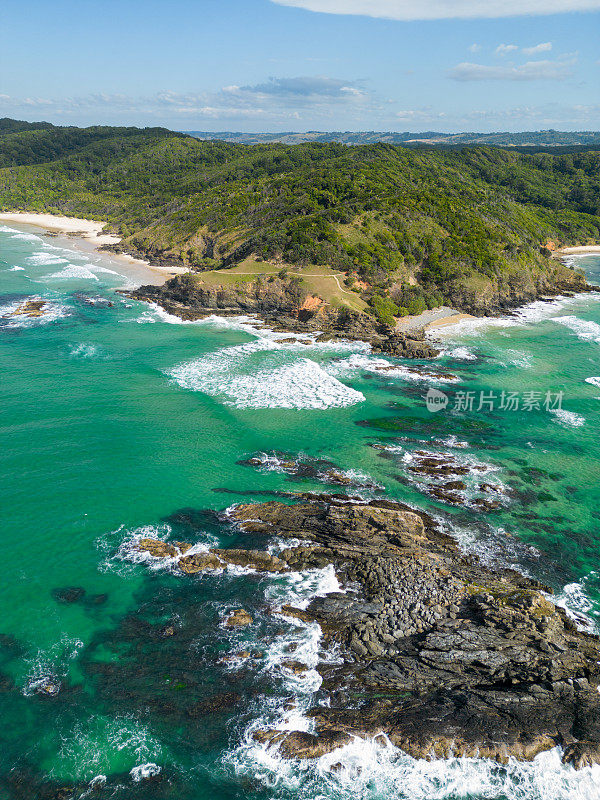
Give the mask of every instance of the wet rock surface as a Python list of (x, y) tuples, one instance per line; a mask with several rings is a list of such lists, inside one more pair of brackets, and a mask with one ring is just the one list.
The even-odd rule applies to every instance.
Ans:
[(238, 461), (239, 465), (253, 467), (261, 471), (273, 471), (283, 473), (289, 476), (287, 480), (294, 481), (313, 480), (328, 484), (340, 486), (347, 486), (353, 489), (366, 489), (375, 490), (381, 488), (365, 476), (352, 472), (346, 472), (333, 462), (323, 459), (278, 451), (258, 452), (248, 458)]
[(351, 734), (372, 737), (383, 731), (395, 745), (416, 757), (480, 756), (505, 761), (511, 756), (525, 760), (557, 745), (563, 746), (564, 760), (578, 767), (600, 762), (600, 642), (595, 636), (579, 631), (561, 608), (555, 606), (546, 596), (550, 589), (511, 570), (494, 571), (462, 553), (454, 540), (439, 530), (428, 516), (387, 500), (353, 504), (339, 498), (308, 495), (294, 505), (271, 502), (236, 507), (232, 515), (246, 532), (300, 540), (304, 544), (281, 551), (279, 558), (295, 570), (332, 564), (348, 591), (314, 599), (307, 609), (283, 608), (283, 613), (320, 624), (326, 639), (339, 645), (344, 663), (318, 667), (324, 679), (321, 700), (309, 713), (315, 721), (315, 733), (266, 731), (256, 734), (280, 743), (280, 753), (292, 757), (315, 757), (344, 743)]
[(380, 457), (394, 459), (396, 450), (401, 452), (404, 469), (403, 474), (396, 477), (398, 481), (414, 485), (417, 489), (443, 503), (453, 506), (487, 513), (499, 510), (508, 500), (508, 491), (502, 484), (480, 480), (483, 476), (495, 470), (491, 465), (477, 462), (473, 458), (436, 450), (418, 449), (411, 451), (405, 448), (388, 448), (379, 445)]
[(40, 300), (27, 300), (2, 317), (6, 319), (15, 317), (24, 316), (31, 318), (37, 318), (43, 316), (45, 309), (47, 305), (46, 301)]

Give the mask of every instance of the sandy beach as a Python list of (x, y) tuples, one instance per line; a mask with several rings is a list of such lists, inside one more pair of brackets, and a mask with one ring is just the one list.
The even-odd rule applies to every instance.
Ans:
[[(92, 249), (97, 249), (106, 244), (116, 244), (121, 240), (117, 235), (101, 233), (108, 223), (79, 218), (62, 216), (43, 213), (15, 212), (0, 212), (0, 222), (13, 223), (41, 228), (48, 232), (62, 234), (69, 237), (70, 246), (78, 247), (78, 239), (82, 249), (87, 250), (91, 244)], [(129, 278), (137, 282), (157, 285), (161, 285), (170, 278), (188, 271), (185, 267), (162, 267), (150, 265), (147, 261), (135, 258), (125, 253), (120, 254), (113, 253), (109, 255), (121, 266), (121, 271)]]
[(424, 328), (427, 331), (433, 330), (455, 324), (465, 319), (474, 319), (472, 315), (466, 314), (459, 311), (448, 306), (444, 306), (434, 309), (429, 309), (418, 315), (408, 316), (399, 318), (396, 323), (396, 330), (404, 333)]
[(553, 252), (553, 257), (559, 257), (565, 255), (573, 255), (600, 254), (600, 245), (590, 245), (586, 246), (579, 246), (562, 248)]
[(434, 330), (447, 327), (458, 323), (464, 320), (476, 319), (478, 318), (467, 313), (457, 313), (434, 321), (425, 326), (426, 331)]

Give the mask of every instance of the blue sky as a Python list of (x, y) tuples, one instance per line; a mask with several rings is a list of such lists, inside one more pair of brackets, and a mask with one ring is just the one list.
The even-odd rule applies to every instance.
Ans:
[(600, 129), (600, 0), (172, 0), (168, 3), (153, 0), (28, 0), (3, 0), (0, 23), (0, 116), (78, 125), (99, 124), (163, 125), (180, 130), (292, 131), (321, 130), (471, 130)]

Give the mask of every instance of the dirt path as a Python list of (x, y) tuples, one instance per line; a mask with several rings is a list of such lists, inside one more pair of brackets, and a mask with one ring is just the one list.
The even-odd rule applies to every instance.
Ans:
[[(339, 281), (339, 277), (341, 276), (345, 277), (345, 273), (340, 272), (333, 275), (329, 274), (313, 273), (304, 273), (288, 271), (288, 274), (295, 275), (302, 277), (308, 277), (331, 278), (335, 280), (339, 289), (343, 293), (355, 295), (352, 291), (342, 288)], [(230, 270), (224, 269), (226, 270), (213, 270), (214, 273), (222, 274), (247, 275), (258, 276), (263, 275), (263, 276), (276, 274), (277, 273), (254, 272), (233, 272)]]

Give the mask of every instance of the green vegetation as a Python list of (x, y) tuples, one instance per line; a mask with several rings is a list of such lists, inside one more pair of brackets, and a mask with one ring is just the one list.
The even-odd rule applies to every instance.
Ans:
[(374, 294), (371, 299), (370, 304), (376, 317), (377, 317), (380, 322), (391, 325), (394, 325), (394, 317), (399, 316), (399, 307), (388, 297), (384, 297), (378, 294)]
[[(451, 150), (409, 149), (388, 144), (354, 146), (332, 143), (242, 145), (197, 139), (162, 129), (110, 128), (57, 128), (46, 123), (32, 125), (0, 120), (0, 208), (41, 211), (106, 220), (123, 238), (122, 249), (162, 262), (178, 262), (197, 270), (219, 270), (243, 263), (272, 262), (292, 274), (305, 266), (354, 273), (377, 288), (371, 305), (377, 316), (389, 318), (393, 305), (412, 314), (438, 303), (457, 285), (478, 293), (488, 286), (520, 287), (553, 268), (542, 248), (547, 239), (568, 244), (600, 241), (600, 152), (525, 154), (483, 146)], [(343, 289), (338, 302), (351, 305), (351, 292)]]

